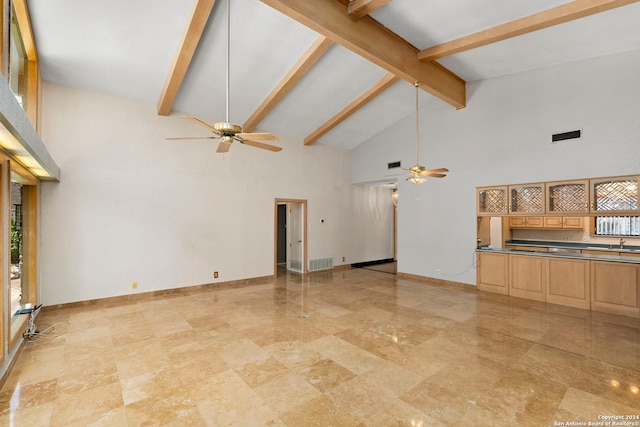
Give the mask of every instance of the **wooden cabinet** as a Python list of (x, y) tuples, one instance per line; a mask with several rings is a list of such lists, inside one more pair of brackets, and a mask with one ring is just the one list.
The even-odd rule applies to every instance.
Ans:
[(608, 251), (606, 250), (586, 249), (582, 249), (581, 252), (582, 254), (597, 255), (619, 255), (619, 252)]
[(549, 257), (510, 253), (478, 252), (477, 279), (477, 287), (479, 291), (485, 291), (584, 309), (588, 309), (633, 317), (640, 317), (640, 264), (625, 262), (615, 262), (557, 257)]
[(565, 229), (584, 229), (584, 217), (562, 217), (563, 219), (562, 228)]
[(483, 187), (477, 188), (477, 216), (497, 216), (506, 215), (508, 212), (508, 196), (507, 192), (508, 190), (507, 186), (502, 186), (498, 187)]
[(638, 265), (634, 264), (600, 261), (591, 261), (591, 310), (600, 311), (636, 317), (640, 317), (640, 299), (638, 285)]
[(477, 266), (477, 290), (508, 295), (509, 290), (508, 286), (509, 274), (508, 275), (509, 267), (508, 254), (484, 252), (477, 252), (478, 259)]
[(508, 210), (510, 214), (526, 214), (535, 213), (540, 214), (545, 212), (545, 188), (544, 183), (536, 183), (534, 184), (525, 184), (508, 186)]
[(511, 229), (520, 228), (528, 228), (563, 229), (584, 229), (584, 217), (542, 217), (520, 216), (511, 216), (509, 219), (509, 224)]
[(546, 192), (546, 213), (550, 214), (557, 213), (561, 214), (568, 213), (589, 213), (589, 180), (575, 180), (571, 181), (548, 182), (545, 186)]
[(564, 217), (544, 217), (544, 223), (543, 228), (560, 229), (584, 229), (584, 217)]
[(543, 217), (518, 216), (509, 217), (510, 228), (543, 228)]
[(502, 186), (482, 187), (477, 188), (477, 214), (481, 216), (525, 215), (532, 214), (551, 214), (562, 215), (566, 214), (619, 215), (640, 215), (640, 175), (625, 176), (551, 182)]
[(556, 258), (547, 258), (548, 262), (547, 269), (546, 292), (546, 301), (551, 303), (585, 309), (590, 309), (590, 274), (589, 261), (587, 260)]
[(529, 299), (540, 301), (545, 301), (546, 281), (547, 277), (546, 270), (547, 259), (543, 257), (530, 256), (524, 255), (515, 255), (509, 254), (509, 295)]
[(590, 179), (590, 211), (601, 215), (616, 214), (625, 214), (636, 215), (640, 214), (638, 187), (640, 176), (624, 176), (622, 177), (617, 177)]
[(610, 255), (625, 257), (629, 257), (633, 258), (640, 257), (640, 252), (623, 252), (612, 250), (606, 250), (588, 249), (584, 249), (580, 251), (582, 254), (599, 255), (607, 255), (612, 256)]

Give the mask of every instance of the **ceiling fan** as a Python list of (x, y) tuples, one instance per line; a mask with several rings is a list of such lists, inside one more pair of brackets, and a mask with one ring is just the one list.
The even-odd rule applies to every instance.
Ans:
[(224, 122), (219, 122), (211, 125), (197, 118), (188, 116), (182, 116), (182, 118), (206, 129), (212, 132), (216, 136), (202, 137), (179, 137), (165, 138), (168, 140), (188, 140), (211, 139), (220, 139), (221, 141), (216, 151), (218, 153), (225, 153), (229, 151), (231, 144), (235, 141), (251, 146), (275, 152), (282, 150), (282, 147), (276, 146), (257, 141), (278, 141), (278, 137), (270, 133), (244, 133), (242, 127), (229, 121), (229, 102), (230, 52), (230, 0), (227, 0), (227, 51), (226, 84), (226, 118)]
[(426, 167), (419, 164), (419, 121), (418, 110), (419, 106), (418, 102), (419, 90), (419, 82), (415, 81), (414, 85), (416, 89), (416, 164), (408, 169), (404, 169), (409, 171), (411, 175), (406, 180), (415, 184), (421, 184), (427, 181), (425, 177), (444, 178), (449, 170), (446, 168), (426, 169)]

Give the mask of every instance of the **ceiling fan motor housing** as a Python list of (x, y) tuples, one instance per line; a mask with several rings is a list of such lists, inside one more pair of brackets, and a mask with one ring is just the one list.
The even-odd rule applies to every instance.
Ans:
[(224, 135), (228, 135), (232, 136), (238, 133), (242, 133), (242, 127), (238, 125), (228, 122), (218, 122), (220, 123), (215, 123), (213, 126), (217, 131)]

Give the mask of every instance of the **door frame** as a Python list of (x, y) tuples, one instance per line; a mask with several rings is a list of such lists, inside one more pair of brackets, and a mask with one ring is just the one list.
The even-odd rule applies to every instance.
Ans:
[(274, 202), (274, 237), (273, 241), (274, 247), (273, 259), (274, 265), (274, 277), (277, 277), (277, 271), (278, 261), (277, 257), (278, 221), (278, 205), (292, 203), (298, 203), (302, 205), (303, 210), (302, 221), (303, 234), (302, 241), (303, 239), (302, 246), (303, 254), (302, 258), (303, 266), (303, 275), (308, 273), (308, 256), (307, 252), (308, 242), (307, 213), (308, 212), (307, 205), (307, 200), (303, 199), (296, 199), (276, 198)]

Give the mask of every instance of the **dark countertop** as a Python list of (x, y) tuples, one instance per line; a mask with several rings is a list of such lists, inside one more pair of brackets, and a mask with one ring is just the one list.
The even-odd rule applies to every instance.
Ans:
[[(640, 264), (640, 256), (631, 255), (632, 252), (640, 253), (640, 248), (633, 246), (628, 247), (624, 252), (614, 247), (612, 255), (604, 254), (584, 254), (577, 251), (584, 249), (605, 250), (609, 250), (609, 245), (600, 245), (584, 243), (568, 242), (555, 242), (541, 241), (519, 240), (511, 240), (504, 243), (508, 245), (524, 247), (528, 246), (532, 247), (544, 247), (562, 249), (570, 249), (566, 253), (561, 250), (549, 252), (541, 252), (500, 248), (489, 248), (487, 245), (476, 248), (478, 252), (488, 252), (534, 256), (561, 258), (618, 262)], [(624, 254), (629, 253), (629, 255)]]
[(626, 245), (621, 249), (616, 245), (592, 243), (587, 242), (555, 241), (524, 240), (510, 240), (505, 242), (506, 245), (523, 246), (546, 247), (550, 247), (573, 249), (611, 250), (617, 252), (640, 252), (640, 246)]

